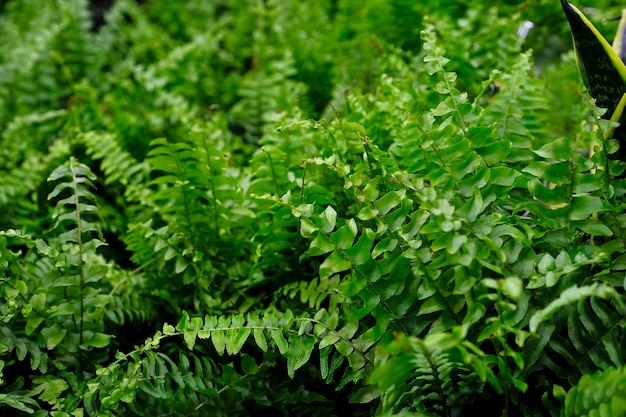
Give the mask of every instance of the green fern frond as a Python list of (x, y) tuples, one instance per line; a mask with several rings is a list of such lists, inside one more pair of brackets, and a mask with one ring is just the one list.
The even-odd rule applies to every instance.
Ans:
[(565, 403), (561, 414), (563, 417), (610, 416), (626, 416), (626, 368), (623, 366), (618, 368), (609, 367), (602, 371), (598, 371), (591, 375), (584, 375), (572, 389), (568, 391), (565, 397)]
[(111, 285), (110, 300), (104, 313), (112, 322), (122, 326), (128, 321), (147, 323), (155, 319), (156, 316), (153, 297), (148, 294), (146, 279), (144, 274), (111, 268), (106, 275), (107, 282)]
[[(223, 222), (236, 222), (238, 215), (233, 220), (233, 214), (248, 216), (251, 214), (242, 207), (243, 197), (236, 178), (230, 170), (228, 156), (219, 151), (215, 143), (210, 142), (207, 134), (200, 132), (183, 141), (173, 143), (164, 139), (155, 139), (152, 143), (153, 148), (148, 158), (154, 177), (152, 184), (160, 187), (154, 198), (162, 215), (179, 212), (186, 221), (186, 233), (195, 240), (199, 235), (212, 236), (219, 236)], [(161, 185), (171, 185), (166, 187)]]
[[(39, 191), (45, 183), (51, 164), (54, 168), (61, 160), (66, 160), (69, 153), (68, 145), (61, 145), (59, 140), (51, 144), (49, 137), (60, 134), (61, 127), (67, 114), (65, 110), (46, 111), (16, 117), (8, 123), (1, 134), (0, 139), (4, 145), (0, 151), (0, 159), (11, 162), (10, 168), (0, 161), (0, 205), (3, 209), (0, 221), (10, 227), (27, 229), (31, 227), (38, 228), (36, 215), (39, 207), (43, 202), (39, 200), (46, 195), (40, 195)], [(29, 140), (24, 140), (25, 136), (29, 136)]]
[[(168, 345), (164, 343), (174, 337), (182, 339), (189, 350), (203, 352), (211, 345), (218, 355), (242, 355), (242, 351), (247, 344), (253, 344), (266, 355), (276, 352), (285, 357), (288, 377), (294, 378), (296, 371), (309, 363), (316, 345), (323, 349), (322, 361), (323, 377), (330, 378), (346, 357), (351, 364), (360, 367), (344, 374), (344, 384), (358, 379), (358, 373), (365, 363), (354, 359), (362, 355), (349, 340), (353, 330), (348, 326), (337, 330), (337, 315), (330, 316), (319, 314), (312, 319), (305, 316), (296, 317), (289, 311), (281, 312), (267, 310), (261, 313), (252, 313), (245, 315), (190, 317), (186, 312), (175, 327), (167, 324), (151, 338), (147, 339), (141, 348), (127, 354), (118, 353), (116, 361), (99, 370), (91, 391), (84, 395), (86, 410), (119, 410), (117, 398), (121, 396), (130, 400), (142, 396), (142, 392), (162, 406), (171, 402), (173, 398), (186, 398), (194, 404), (210, 407), (219, 403), (218, 394), (228, 395), (227, 390), (237, 390), (237, 385), (246, 383), (244, 379), (260, 370), (254, 359), (243, 354), (241, 366), (242, 374), (235, 372), (229, 364), (219, 365), (206, 356), (189, 352), (181, 353), (178, 361), (168, 354), (157, 351)], [(335, 350), (329, 369), (329, 350)], [(178, 392), (173, 397), (166, 392)], [(133, 371), (126, 375), (124, 368)]]
[[(497, 384), (492, 371), (481, 362), (486, 360), (473, 355), (457, 344), (457, 336), (432, 334), (425, 340), (399, 335), (383, 344), (378, 353), (379, 357), (374, 371), (369, 378), (370, 383), (377, 386), (381, 395), (381, 408), (384, 413), (413, 412), (423, 415), (453, 416), (459, 413), (463, 405), (476, 400), (468, 396), (486, 379)], [(477, 369), (484, 374), (479, 375)]]
[(335, 312), (343, 297), (337, 293), (336, 289), (340, 283), (340, 279), (339, 275), (334, 275), (333, 277), (323, 280), (316, 278), (310, 281), (302, 281), (291, 283), (281, 287), (280, 292), (291, 299), (297, 299), (305, 306), (311, 309), (318, 311), (322, 308), (322, 305), (328, 305), (327, 309), (331, 312)]
[(546, 127), (549, 123), (544, 116), (549, 104), (545, 95), (543, 81), (532, 76), (533, 67), (531, 52), (526, 52), (521, 54), (510, 70), (502, 73), (496, 82), (499, 84), (499, 91), (485, 107), (486, 114), (485, 123), (497, 123), (497, 133), (499, 137), (510, 142), (515, 152), (510, 153), (516, 157), (511, 162), (534, 160), (534, 156), (528, 151), (540, 143), (539, 138), (549, 137)]
[[(60, 181), (48, 196), (48, 200), (58, 199), (52, 217), (56, 222), (54, 227), (59, 229), (63, 225), (66, 231), (59, 236), (61, 243), (75, 243), (80, 246), (81, 256), (88, 251), (93, 251), (104, 242), (93, 236), (86, 239), (84, 235), (88, 235), (94, 233), (101, 238), (99, 224), (95, 221), (90, 221), (89, 217), (95, 215), (95, 220), (98, 220), (98, 208), (95, 202), (95, 198), (90, 189), (94, 187), (93, 182), (96, 178), (87, 165), (81, 164), (72, 157), (68, 162), (58, 167), (49, 175), (48, 182)], [(83, 243), (88, 244), (83, 251)]]
[[(543, 356), (550, 359), (546, 361), (546, 365), (555, 372), (573, 381), (584, 373), (590, 373), (613, 366), (618, 367), (623, 366), (623, 349), (621, 345), (621, 324), (626, 316), (623, 303), (605, 301), (601, 298), (614, 298), (623, 296), (616, 295), (613, 289), (603, 285), (595, 285), (586, 287), (567, 289), (560, 297), (544, 309), (537, 312), (531, 318), (531, 325), (534, 329), (538, 320), (546, 312), (557, 324), (555, 332), (553, 323), (545, 327), (551, 328), (551, 339), (547, 342)], [(578, 363), (577, 367), (573, 369), (567, 364)], [(570, 306), (566, 306), (562, 303), (574, 303)], [(577, 297), (583, 298), (578, 302)], [(595, 296), (587, 300), (590, 295)]]
[(254, 143), (258, 141), (264, 131), (275, 127), (280, 123), (275, 116), (290, 108), (290, 114), (298, 114), (298, 101), (305, 91), (304, 85), (292, 79), (295, 74), (293, 55), (290, 51), (280, 51), (269, 45), (260, 45), (260, 49), (255, 58), (263, 61), (270, 54), (283, 57), (273, 60), (271, 64), (262, 66), (249, 73), (244, 78), (238, 93), (241, 98), (231, 109), (235, 121), (243, 126), (246, 131), (245, 139)]
[(124, 195), (127, 202), (135, 201), (146, 203), (149, 201), (149, 193), (148, 189), (145, 185), (148, 178), (148, 166), (146, 162), (139, 162), (129, 153), (124, 151), (117, 139), (113, 135), (89, 131), (79, 136), (79, 140), (85, 143), (87, 147), (87, 153), (97, 160), (101, 160), (101, 168), (105, 175), (105, 184), (109, 185), (117, 182), (124, 187)]
[[(102, 282), (109, 268), (96, 253), (97, 248), (105, 244), (102, 240), (98, 208), (95, 197), (91, 191), (95, 176), (88, 167), (71, 157), (68, 162), (56, 168), (51, 174), (48, 180), (57, 184), (48, 196), (48, 200), (56, 200), (55, 209), (52, 216), (55, 221), (54, 229), (59, 229), (58, 243), (63, 249), (54, 265), (54, 270), (60, 277), (48, 288), (38, 289), (41, 294), (56, 292), (56, 296), (65, 298), (63, 310), (53, 316), (58, 318), (42, 331), (47, 337), (48, 349), (53, 348), (65, 339), (64, 349), (77, 350), (73, 343), (77, 343), (78, 349), (85, 350), (107, 346), (111, 336), (102, 333), (103, 327), (102, 320), (104, 308), (111, 298), (102, 292)], [(65, 338), (70, 322), (77, 338), (70, 337)], [(81, 355), (78, 359), (78, 370), (83, 365)], [(46, 279), (50, 280), (52, 274), (47, 274)], [(66, 292), (68, 286), (71, 290)]]

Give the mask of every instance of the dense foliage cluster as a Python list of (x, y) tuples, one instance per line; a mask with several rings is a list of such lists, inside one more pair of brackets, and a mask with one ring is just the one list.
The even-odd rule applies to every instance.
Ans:
[[(0, 410), (3, 415), (65, 416), (266, 415), (540, 416), (625, 415), (626, 225), (624, 163), (608, 157), (619, 149), (616, 141), (604, 140), (615, 126), (583, 91), (562, 9), (558, 1), (509, 2), (320, 0), (118, 1), (104, 14), (101, 27), (87, 0), (13, 0), (0, 7)], [(615, 32), (619, 10), (600, 0), (593, 18), (601, 31)]]

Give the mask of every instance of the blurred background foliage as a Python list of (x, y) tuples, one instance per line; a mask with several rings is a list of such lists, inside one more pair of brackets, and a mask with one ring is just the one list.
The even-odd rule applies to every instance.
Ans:
[[(24, 0), (6, 2), (2, 16), (2, 47), (0, 61), (2, 66), (0, 122), (4, 132), (14, 117), (64, 108), (94, 127), (114, 128), (130, 141), (127, 146), (137, 157), (146, 157), (148, 138), (177, 132), (186, 117), (202, 116), (218, 109), (229, 115), (229, 128), (252, 142), (258, 141), (263, 121), (261, 115), (269, 110), (283, 110), (288, 103), (280, 102), (280, 89), (285, 87), (305, 117), (318, 118), (327, 112), (330, 101), (340, 100), (346, 90), (368, 92), (374, 90), (381, 71), (381, 57), (391, 53), (408, 57), (419, 55), (422, 43), (418, 35), (426, 18), (436, 22), (443, 40), (454, 40), (454, 46), (446, 51), (463, 86), (473, 95), (492, 69), (506, 68), (511, 62), (517, 31), (525, 21), (533, 22), (526, 38), (517, 41), (522, 49), (534, 49), (538, 74), (560, 64), (562, 54), (571, 50), (568, 28), (563, 21), (558, 1), (491, 2), (339, 1), (322, 0), (313, 4), (284, 1), (142, 1), (89, 2), (80, 0), (40, 2)], [(609, 40), (615, 31), (621, 5), (601, 0), (585, 10)], [(561, 84), (547, 84), (557, 97), (573, 89), (563, 84), (572, 77), (562, 77)], [(151, 115), (148, 102), (159, 102), (159, 116)], [(76, 110), (98, 102), (97, 113)], [(252, 100), (261, 107), (250, 111), (245, 103)]]
[[(0, 132), (3, 146), (0, 151), (2, 222), (8, 227), (21, 227), (38, 221), (32, 212), (46, 194), (44, 180), (65, 154), (60, 148), (70, 146), (78, 157), (84, 152), (74, 138), (76, 131), (100, 130), (114, 134), (122, 149), (141, 161), (147, 156), (150, 141), (157, 137), (182, 137), (192, 120), (212, 118), (216, 113), (223, 115), (228, 129), (239, 141), (236, 153), (241, 160), (250, 159), (266, 130), (288, 120), (332, 118), (345, 107), (347, 94), (375, 93), (381, 74), (395, 75), (389, 57), (417, 66), (422, 58), (420, 33), (426, 20), (437, 22), (438, 35), (445, 45), (450, 69), (458, 74), (459, 88), (476, 97), (492, 70), (510, 68), (519, 50), (534, 49), (536, 75), (545, 79), (553, 135), (571, 134), (574, 121), (585, 111), (580, 99), (581, 89), (571, 52), (569, 31), (557, 1), (492, 2), (349, 0), (308, 3), (276, 0), (214, 1), (140, 1), (90, 2), (85, 0), (7, 1), (0, 16)], [(620, 6), (614, 2), (595, 2), (589, 15), (610, 40), (616, 28)], [(525, 39), (517, 33), (526, 21), (533, 23)], [(111, 227), (121, 227), (126, 221), (112, 219)], [(102, 192), (111, 200), (116, 191), (108, 189)], [(497, 80), (488, 87), (492, 93), (499, 89)], [(118, 207), (110, 213), (114, 217), (125, 211)]]

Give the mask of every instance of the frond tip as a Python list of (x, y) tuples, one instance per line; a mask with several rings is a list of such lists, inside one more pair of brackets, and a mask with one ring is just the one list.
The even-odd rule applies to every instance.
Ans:
[[(56, 220), (55, 227), (66, 231), (59, 236), (63, 243), (72, 242), (80, 245), (91, 242), (95, 245), (94, 249), (104, 243), (99, 239), (89, 239), (85, 242), (82, 235), (86, 233), (95, 233), (101, 238), (99, 215), (95, 196), (90, 190), (94, 188), (93, 181), (97, 178), (89, 168), (72, 157), (68, 162), (57, 167), (49, 176), (48, 182), (56, 183), (55, 188), (48, 196), (48, 200), (56, 200), (55, 208), (52, 217)], [(95, 217), (94, 221), (90, 221), (90, 217)]]

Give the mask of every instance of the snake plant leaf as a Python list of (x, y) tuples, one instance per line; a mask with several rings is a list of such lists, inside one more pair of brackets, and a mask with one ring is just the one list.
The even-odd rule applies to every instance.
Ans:
[(596, 98), (596, 104), (600, 107), (609, 109), (605, 117), (610, 118), (615, 111), (621, 98), (626, 92), (626, 67), (614, 49), (580, 10), (565, 0), (560, 1), (571, 28), (578, 65), (585, 83), (592, 97)]
[[(561, 0), (562, 6), (569, 23), (572, 34), (577, 63), (583, 79), (590, 94), (595, 99), (598, 106), (607, 109), (604, 118), (621, 123), (610, 135), (620, 143), (620, 149), (608, 157), (612, 159), (626, 161), (626, 112), (624, 112), (626, 89), (626, 66), (619, 54), (624, 48), (624, 17), (622, 19), (614, 45), (617, 49), (614, 49), (580, 10), (565, 0)], [(619, 176), (623, 177), (625, 173)]]
[(615, 38), (612, 46), (615, 51), (622, 61), (622, 62), (626, 62), (626, 9), (622, 9), (620, 20)]
[[(621, 15), (617, 31), (612, 46), (615, 51), (620, 58), (622, 62), (626, 63), (626, 9), (622, 9)], [(616, 109), (611, 117), (611, 121), (620, 121), (626, 105), (626, 93), (621, 98)]]

